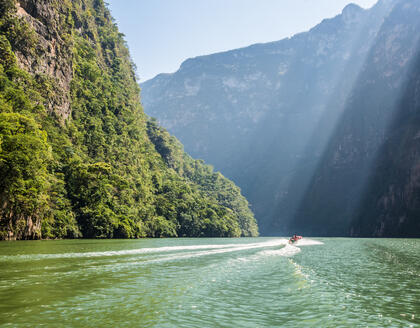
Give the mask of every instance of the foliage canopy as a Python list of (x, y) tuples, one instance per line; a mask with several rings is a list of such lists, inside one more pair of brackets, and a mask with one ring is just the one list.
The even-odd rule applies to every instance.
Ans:
[[(4, 239), (43, 238), (121, 238), (197, 236), (256, 236), (258, 232), (255, 220), (246, 200), (235, 185), (201, 161), (194, 160), (185, 153), (180, 143), (145, 115), (141, 106), (134, 68), (124, 41), (102, 0), (78, 0), (38, 4), (33, 0), (24, 2), (39, 6), (37, 11), (53, 12), (54, 16), (42, 18), (46, 22), (55, 19), (50, 32), (31, 26), (30, 18), (18, 16), (14, 0), (6, 0), (0, 6), (0, 236)], [(54, 50), (59, 64), (72, 66), (71, 82), (68, 90), (72, 114), (64, 122), (57, 119), (63, 115), (53, 101), (67, 91), (58, 90), (64, 79), (54, 80), (44, 62), (46, 47), (37, 46), (37, 40), (57, 40)], [(21, 58), (30, 58), (30, 67)], [(71, 49), (71, 55), (65, 54), (64, 49)]]

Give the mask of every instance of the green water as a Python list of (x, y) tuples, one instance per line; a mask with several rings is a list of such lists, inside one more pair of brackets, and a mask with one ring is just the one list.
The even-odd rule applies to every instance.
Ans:
[(420, 327), (420, 240), (374, 239), (315, 239), (323, 243), (306, 240), (296, 247), (285, 244), (285, 239), (276, 238), (256, 238), (252, 239), (173, 239), (128, 241), (114, 240), (100, 240), (5, 242), (0, 244), (0, 327), (29, 327), (231, 327)]

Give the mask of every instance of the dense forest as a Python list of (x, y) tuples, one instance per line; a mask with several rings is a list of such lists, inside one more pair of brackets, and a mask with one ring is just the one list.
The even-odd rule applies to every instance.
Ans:
[(258, 235), (258, 229), (252, 212), (237, 186), (202, 161), (193, 159), (185, 153), (181, 144), (154, 121), (145, 115), (141, 106), (134, 67), (122, 35), (102, 0), (21, 0), (1, 0), (0, 5), (0, 239), (77, 238), (137, 238), (141, 237), (212, 236), (233, 237)]

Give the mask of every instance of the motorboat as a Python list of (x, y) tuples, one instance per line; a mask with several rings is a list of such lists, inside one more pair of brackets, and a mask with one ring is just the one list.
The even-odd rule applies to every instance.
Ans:
[(289, 244), (296, 244), (299, 240), (303, 238), (302, 236), (294, 235), (289, 239)]

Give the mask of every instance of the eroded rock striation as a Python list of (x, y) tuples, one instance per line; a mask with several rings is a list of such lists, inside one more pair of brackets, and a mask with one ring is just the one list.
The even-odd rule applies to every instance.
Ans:
[(418, 2), (411, 0), (381, 0), (368, 11), (350, 3), (338, 17), (325, 20), (309, 31), (284, 40), (186, 60), (175, 74), (161, 74), (142, 84), (143, 102), (147, 113), (155, 117), (181, 140), (190, 153), (213, 164), (239, 185), (251, 203), (263, 234), (287, 234), (297, 232), (315, 235), (410, 236), (420, 234), (418, 207), (416, 137), (416, 61), (418, 50)]

